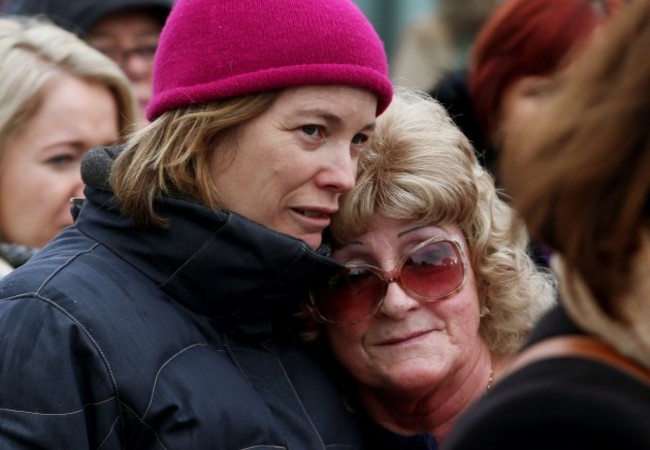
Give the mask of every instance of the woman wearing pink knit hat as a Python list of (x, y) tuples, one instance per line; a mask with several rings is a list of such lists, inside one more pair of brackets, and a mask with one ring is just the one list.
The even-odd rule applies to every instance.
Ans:
[(337, 210), (339, 197), (354, 186), (358, 158), (374, 129), (375, 119), (389, 104), (392, 96), (383, 44), (370, 24), (351, 0), (178, 0), (164, 26), (154, 64), (154, 94), (147, 111), (151, 123), (132, 137), (124, 148), (98, 148), (89, 153), (81, 169), (86, 186), (83, 206), (74, 210), (76, 221), (32, 259), (0, 282), (0, 448), (133, 449), (361, 449), (356, 419), (346, 409), (326, 361), (317, 360), (289, 333), (291, 317), (312, 284), (340, 269), (322, 245), (322, 233)]

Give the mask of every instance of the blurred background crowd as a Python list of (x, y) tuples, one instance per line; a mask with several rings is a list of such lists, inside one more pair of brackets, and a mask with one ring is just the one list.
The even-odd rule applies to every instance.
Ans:
[[(461, 2), (452, 0), (354, 0), (372, 22), (385, 44), (387, 53), (391, 62), (390, 66), (391, 74), (397, 84), (413, 86), (425, 89), (431, 88), (434, 82), (445, 69), (463, 67), (473, 37), (493, 8), (501, 0), (466, 0)], [(39, 10), (49, 12), (50, 4), (58, 4), (57, 0), (0, 0), (0, 11), (9, 12), (22, 12), (32, 13)], [(156, 5), (162, 2), (127, 0), (121, 3), (137, 5), (146, 4)], [(112, 1), (85, 2), (69, 3), (93, 3), (111, 5)], [(75, 26), (75, 24), (69, 23), (64, 25)], [(83, 22), (76, 25), (83, 27)]]

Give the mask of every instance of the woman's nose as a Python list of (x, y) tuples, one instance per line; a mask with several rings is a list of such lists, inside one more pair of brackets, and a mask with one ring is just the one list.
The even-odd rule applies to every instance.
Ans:
[(337, 144), (337, 148), (330, 153), (331, 158), (327, 161), (325, 169), (321, 173), (319, 179), (319, 183), (321, 187), (335, 191), (335, 192), (344, 193), (350, 190), (354, 187), (356, 180), (357, 166), (358, 158), (353, 156), (350, 151), (349, 145)]
[(380, 309), (380, 313), (388, 317), (396, 319), (401, 319), (410, 311), (419, 307), (420, 303), (418, 300), (410, 296), (402, 287), (398, 281), (393, 281), (388, 283), (382, 306)]

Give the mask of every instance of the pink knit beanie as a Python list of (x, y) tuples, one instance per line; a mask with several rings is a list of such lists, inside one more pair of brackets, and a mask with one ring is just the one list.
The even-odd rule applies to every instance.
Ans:
[(340, 84), (363, 88), (376, 93), (378, 100), (377, 115), (387, 108), (392, 98), (392, 86), (388, 76), (387, 60), (383, 44), (369, 21), (351, 0), (177, 0), (162, 32), (154, 66), (153, 97), (148, 107), (147, 116), (151, 121), (170, 109), (274, 89), (310, 85)]

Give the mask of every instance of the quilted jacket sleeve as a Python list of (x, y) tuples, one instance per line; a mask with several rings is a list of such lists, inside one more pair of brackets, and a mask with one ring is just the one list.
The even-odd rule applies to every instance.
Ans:
[(117, 439), (121, 423), (117, 407), (119, 403), (110, 376), (110, 372), (86, 330), (62, 310), (46, 300), (35, 296), (0, 300), (0, 449), (74, 449), (99, 448), (101, 444)]

